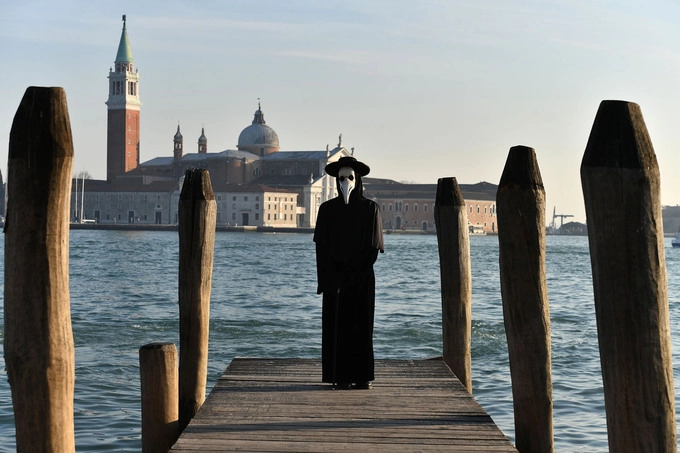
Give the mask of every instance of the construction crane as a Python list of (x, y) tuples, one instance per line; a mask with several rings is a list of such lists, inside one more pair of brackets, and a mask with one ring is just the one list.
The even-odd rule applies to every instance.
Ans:
[(556, 207), (554, 207), (553, 214), (552, 225), (551, 225), (553, 229), (557, 229), (555, 221), (557, 217), (561, 218), (560, 219), (560, 228), (562, 228), (564, 219), (566, 218), (573, 217), (573, 215), (561, 214), (556, 214)]

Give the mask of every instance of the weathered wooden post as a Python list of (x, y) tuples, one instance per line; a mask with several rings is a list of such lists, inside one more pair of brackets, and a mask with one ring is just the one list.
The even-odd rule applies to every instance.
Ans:
[(501, 290), (505, 327), (508, 345), (513, 397), (516, 445), (520, 452), (554, 452), (552, 404), (551, 353), (549, 305), (545, 269), (545, 193), (534, 149), (524, 146), (515, 146), (510, 149), (497, 192), (497, 205)]
[(166, 453), (176, 441), (180, 433), (178, 428), (178, 373), (177, 350), (173, 343), (152, 343), (141, 347), (139, 352), (140, 368), (142, 419), (142, 453)]
[(675, 452), (677, 447), (669, 314), (660, 195), (660, 174), (655, 154), (640, 108), (637, 104), (621, 101), (603, 101), (599, 107), (581, 164), (581, 178), (587, 218), (595, 303), (609, 442), (609, 450), (613, 452)]
[(69, 273), (69, 205), (73, 156), (73, 146), (65, 90), (57, 87), (28, 87), (15, 115), (10, 134), (8, 168), (8, 205), (5, 232), (4, 331), (4, 354), (13, 403), (18, 452), (75, 452), (73, 405), (75, 373), (74, 346), (70, 314)]
[(472, 394), (471, 363), (471, 272), (467, 214), (464, 199), (455, 178), (440, 178), (438, 181), (434, 215), (437, 235), (440, 264), (442, 304), (443, 352), (444, 360), (468, 391)]
[(179, 203), (179, 319), (180, 339), (179, 389), (179, 427), (182, 432), (203, 403), (205, 396), (207, 373), (210, 305), (216, 219), (216, 204), (208, 171), (200, 169), (191, 169), (186, 171)]

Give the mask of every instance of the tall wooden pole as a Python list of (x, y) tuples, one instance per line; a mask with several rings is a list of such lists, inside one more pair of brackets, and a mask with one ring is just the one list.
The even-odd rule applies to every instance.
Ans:
[(637, 104), (621, 101), (603, 101), (598, 110), (581, 164), (581, 176), (587, 219), (599, 344), (606, 410), (609, 448), (613, 452), (672, 452), (677, 448), (673, 375), (667, 285), (662, 225), (659, 168), (640, 108)]
[(179, 203), (179, 302), (180, 324), (179, 405), (179, 421), (180, 433), (185, 428), (203, 403), (205, 396), (207, 374), (210, 304), (216, 219), (216, 204), (208, 171), (200, 169), (193, 169), (186, 172)]
[(8, 169), (8, 205), (5, 232), (4, 337), (4, 354), (13, 402), (18, 452), (75, 452), (73, 406), (75, 372), (74, 363), (74, 346), (70, 314), (69, 275), (69, 206), (73, 157), (73, 145), (65, 91), (61, 88), (28, 87), (14, 118), (10, 134)]
[(470, 343), (471, 339), (471, 272), (467, 214), (463, 197), (455, 178), (440, 178), (438, 182), (434, 214), (437, 236), (440, 264), (442, 305), (443, 357), (445, 362), (468, 390), (472, 394), (471, 361)]
[(179, 436), (178, 423), (178, 374), (177, 349), (173, 343), (150, 343), (139, 349), (141, 391), (142, 425), (142, 453), (166, 453), (172, 446)]
[(501, 290), (505, 327), (508, 345), (513, 397), (516, 445), (520, 452), (554, 452), (552, 401), (550, 320), (545, 268), (545, 193), (534, 149), (523, 146), (511, 147), (500, 181), (497, 194), (497, 204)]

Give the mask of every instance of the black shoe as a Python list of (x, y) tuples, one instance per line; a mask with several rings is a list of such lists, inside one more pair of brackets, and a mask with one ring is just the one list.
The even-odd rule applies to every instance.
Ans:
[(333, 387), (334, 389), (347, 390), (351, 388), (351, 384), (349, 383), (337, 383), (333, 385)]
[(355, 386), (356, 389), (361, 389), (365, 390), (370, 389), (371, 385), (372, 384), (368, 381), (363, 381), (365, 382), (358, 382)]

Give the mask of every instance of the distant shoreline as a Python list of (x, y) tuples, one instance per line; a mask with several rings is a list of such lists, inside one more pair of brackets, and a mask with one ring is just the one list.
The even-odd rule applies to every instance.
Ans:
[[(126, 223), (82, 223), (70, 223), (70, 230), (104, 230), (127, 231), (178, 231), (178, 224), (160, 224)], [(310, 228), (271, 227), (245, 226), (234, 226), (216, 225), (216, 231), (243, 232), (266, 232), (289, 233), (313, 233), (314, 229)]]
[[(70, 223), (70, 230), (104, 230), (127, 231), (177, 231), (179, 225), (175, 224), (163, 224), (115, 223)], [(259, 226), (234, 226), (216, 225), (216, 231), (229, 232), (247, 232), (270, 233), (293, 233), (312, 234), (315, 228), (285, 227)], [(418, 230), (407, 230), (385, 229), (384, 234), (432, 235), (437, 233)]]
[[(106, 230), (129, 231), (177, 231), (179, 225), (175, 224), (128, 224), (124, 223), (120, 224), (108, 223), (70, 223), (70, 230)], [(282, 227), (260, 226), (236, 226), (216, 225), (216, 231), (229, 232), (247, 232), (270, 233), (291, 233), (312, 234), (315, 228)], [(433, 232), (416, 230), (384, 229), (384, 234), (407, 235), (433, 235), (437, 233)], [(675, 237), (675, 234), (664, 234), (664, 237)], [(497, 236), (497, 233), (486, 233), (487, 236)]]

